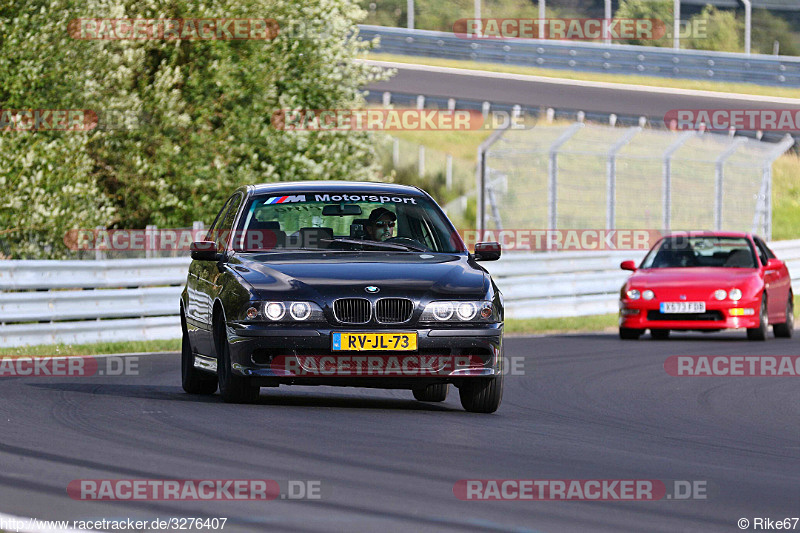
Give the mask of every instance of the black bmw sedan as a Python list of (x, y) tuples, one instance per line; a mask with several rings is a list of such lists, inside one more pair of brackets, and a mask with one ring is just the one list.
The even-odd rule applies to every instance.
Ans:
[(499, 259), (501, 247), (496, 243), (478, 243), (471, 254), (447, 217), (428, 194), (417, 188), (390, 184), (324, 181), (251, 185), (238, 188), (221, 209), (203, 241), (191, 243), (192, 261), (180, 304), (182, 330), (182, 386), (187, 393), (212, 395), (218, 388), (224, 402), (254, 402), (261, 388), (283, 385), (325, 385), (409, 389), (418, 401), (438, 402), (446, 400), (449, 383), (458, 388), (461, 402), (466, 411), (488, 413), (496, 411), (502, 399), (503, 297), (488, 273), (476, 261)]

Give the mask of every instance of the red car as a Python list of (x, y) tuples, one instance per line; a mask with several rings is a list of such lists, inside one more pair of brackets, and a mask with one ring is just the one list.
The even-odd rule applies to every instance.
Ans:
[(622, 339), (637, 339), (649, 328), (653, 339), (666, 339), (671, 330), (687, 330), (714, 331), (745, 328), (749, 340), (765, 340), (771, 324), (776, 337), (792, 337), (794, 323), (793, 296), (789, 272), (783, 261), (779, 260), (759, 237), (746, 233), (720, 232), (672, 234), (659, 240), (637, 268), (633, 261), (623, 261), (620, 268), (634, 272), (623, 286), (620, 295), (619, 334)]

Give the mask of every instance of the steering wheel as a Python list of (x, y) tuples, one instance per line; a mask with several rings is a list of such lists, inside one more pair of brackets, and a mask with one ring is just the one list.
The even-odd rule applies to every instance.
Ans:
[(406, 237), (392, 237), (382, 242), (402, 244), (412, 246), (423, 249), (423, 251), (430, 251), (430, 249), (424, 244), (414, 239)]

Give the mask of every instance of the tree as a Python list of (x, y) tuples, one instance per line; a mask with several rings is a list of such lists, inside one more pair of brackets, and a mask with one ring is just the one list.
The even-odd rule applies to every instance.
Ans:
[[(743, 23), (737, 20), (734, 11), (723, 11), (707, 4), (701, 12), (690, 19), (690, 28), (706, 28), (703, 32), (698, 32), (698, 35), (693, 35), (684, 40), (686, 48), (705, 50), (736, 52), (743, 52)], [(702, 20), (704, 24), (697, 23)]]
[(800, 55), (800, 50), (794, 39), (791, 26), (787, 20), (775, 15), (769, 11), (764, 9), (754, 9), (752, 15), (752, 51), (755, 53), (772, 54), (775, 40), (779, 42), (780, 55)]
[(663, 22), (665, 33), (661, 38), (652, 40), (636, 39), (631, 39), (620, 41), (624, 44), (652, 46), (672, 46), (672, 41), (667, 35), (671, 34), (672, 23), (674, 18), (673, 9), (673, 2), (670, 0), (621, 0), (619, 7), (615, 14), (615, 18), (620, 19), (653, 19)]
[[(364, 106), (361, 87), (384, 75), (377, 69), (354, 60), (371, 44), (358, 42), (356, 23), (365, 13), (347, 0), (211, 0), (198, 4), (190, 0), (145, 3), (134, 0), (42, 0), (33, 8), (29, 0), (9, 0), (0, 10), (0, 109), (92, 109), (100, 116), (100, 126), (87, 132), (0, 132), (0, 184), (6, 192), (0, 204), (0, 237), (8, 242), (15, 257), (63, 257), (66, 252), (61, 240), (67, 230), (94, 226), (140, 228), (147, 224), (177, 227), (190, 225), (192, 220), (210, 220), (234, 186), (246, 183), (306, 179), (372, 179), (377, 168), (372, 140), (366, 132), (282, 132), (270, 125), (273, 113), (281, 109), (344, 109)], [(281, 29), (274, 40), (219, 41), (215, 40), (77, 40), (68, 35), (69, 21), (79, 18), (266, 18), (276, 19)], [(123, 127), (106, 128), (105, 119), (113, 115), (126, 118)]]

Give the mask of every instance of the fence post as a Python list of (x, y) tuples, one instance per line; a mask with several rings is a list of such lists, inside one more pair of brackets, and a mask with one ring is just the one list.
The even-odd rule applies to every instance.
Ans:
[(398, 138), (393, 138), (393, 145), (392, 156), (393, 165), (396, 169), (399, 167), (400, 153), (400, 144)]
[(420, 110), (424, 109), (425, 103), (425, 96), (423, 95), (418, 95), (416, 101), (416, 106), (418, 110)]
[(389, 107), (391, 103), (391, 92), (387, 91), (383, 93), (382, 98), (383, 106), (385, 107)]
[(193, 221), (192, 230), (193, 228), (192, 241), (199, 240), (205, 240), (206, 236), (197, 233), (205, 229), (203, 221)]
[(155, 241), (157, 226), (153, 225), (147, 225), (145, 229), (145, 258), (152, 258), (154, 253), (155, 245)]
[(664, 153), (662, 167), (662, 176), (663, 180), (662, 193), (662, 229), (666, 231), (670, 229), (671, 219), (671, 160), (674, 154), (687, 140), (696, 134), (692, 131), (688, 131), (679, 136), (677, 140), (670, 145)]
[[(106, 231), (104, 227), (99, 225), (95, 227), (96, 232), (94, 240), (95, 244), (95, 260), (105, 260), (105, 252), (101, 250), (97, 244), (101, 240), (98, 237), (101, 231)], [(104, 238), (104, 242), (106, 241)]]
[(446, 157), (446, 188), (448, 191), (452, 190), (452, 182), (453, 160), (451, 154), (447, 154)]
[(557, 228), (557, 175), (558, 171), (557, 164), (557, 157), (558, 149), (574, 135), (580, 129), (585, 125), (580, 122), (576, 122), (569, 127), (551, 146), (549, 150), (548, 165), (548, 229), (552, 230)]
[(476, 224), (481, 238), (485, 230), (486, 184), (486, 159), (487, 153), (490, 147), (505, 134), (511, 123), (507, 123), (500, 129), (496, 130), (484, 141), (479, 146), (477, 152), (476, 184), (477, 200), (477, 205)]
[(769, 154), (764, 163), (764, 167), (762, 173), (762, 189), (764, 192), (763, 205), (764, 215), (763, 236), (767, 241), (771, 240), (772, 220), (771, 222), (772, 208), (771, 196), (772, 188), (772, 165), (775, 160), (794, 145), (795, 140), (790, 134), (786, 134), (784, 137)]
[(420, 177), (424, 176), (425, 172), (425, 145), (419, 145), (418, 154), (418, 173)]
[(618, 152), (627, 144), (631, 141), (633, 137), (641, 131), (642, 127), (631, 127), (610, 149), (608, 153), (607, 166), (607, 196), (606, 229), (615, 229), (616, 165), (616, 157)]
[(724, 150), (716, 160), (715, 165), (715, 192), (714, 215), (714, 227), (716, 231), (721, 231), (722, 225), (723, 193), (724, 171), (724, 164), (727, 159), (734, 154), (740, 145), (748, 140), (744, 137), (740, 137), (732, 142), (730, 146)]

